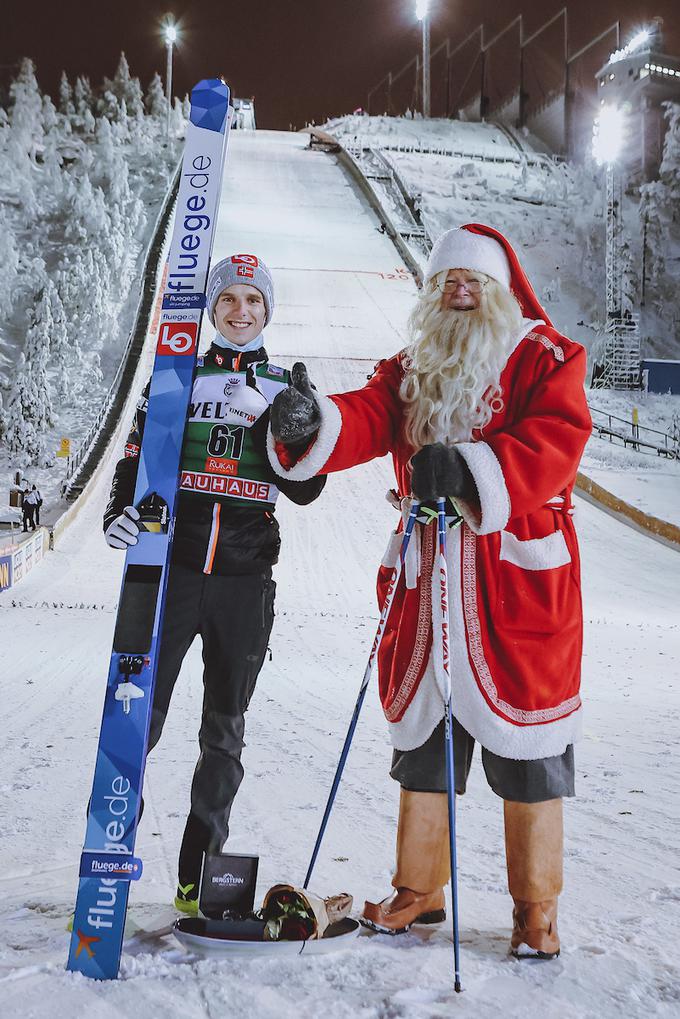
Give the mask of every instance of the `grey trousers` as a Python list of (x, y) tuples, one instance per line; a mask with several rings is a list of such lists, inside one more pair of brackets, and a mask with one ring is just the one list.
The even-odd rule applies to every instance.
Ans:
[[(527, 803), (535, 803), (557, 798), (574, 796), (574, 762), (573, 745), (569, 745), (562, 755), (529, 761), (503, 758), (482, 747), (482, 761), (488, 784), (497, 795), (505, 800)], [(404, 789), (421, 792), (447, 792), (444, 723), (443, 719), (423, 746), (410, 751), (394, 750), (390, 774)], [(475, 744), (473, 737), (454, 719), (453, 733), (456, 792), (461, 795), (465, 792)]]

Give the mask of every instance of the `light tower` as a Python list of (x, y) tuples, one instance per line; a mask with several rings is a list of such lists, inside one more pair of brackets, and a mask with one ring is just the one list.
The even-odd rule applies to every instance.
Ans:
[(169, 15), (163, 27), (163, 34), (167, 49), (166, 80), (166, 95), (167, 101), (166, 124), (166, 137), (169, 141), (170, 129), (170, 118), (172, 102), (172, 69), (173, 47), (177, 40), (178, 34), (177, 26)]
[(593, 368), (592, 387), (597, 388), (631, 389), (640, 387), (640, 346), (638, 318), (623, 309), (621, 252), (623, 183), (621, 171), (616, 165), (622, 146), (625, 121), (622, 110), (616, 106), (603, 104), (593, 126), (593, 154), (598, 164), (605, 166), (606, 201), (606, 338), (602, 358)]
[(430, 115), (430, 34), (429, 7), (429, 0), (416, 0), (416, 17), (422, 24), (422, 112), (423, 118), (428, 119)]

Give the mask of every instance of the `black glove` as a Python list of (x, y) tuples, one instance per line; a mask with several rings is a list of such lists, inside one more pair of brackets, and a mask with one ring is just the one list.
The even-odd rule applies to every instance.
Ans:
[(464, 459), (454, 447), (448, 447), (441, 443), (435, 443), (424, 446), (412, 458), (412, 492), (420, 502), (448, 496), (461, 498), (465, 501), (472, 501), (476, 496), (476, 487), (470, 471)]
[(305, 365), (300, 361), (293, 365), (291, 385), (277, 395), (271, 405), (270, 418), (272, 433), (275, 440), (291, 446), (308, 441), (317, 431), (321, 422), (321, 415), (319, 405)]

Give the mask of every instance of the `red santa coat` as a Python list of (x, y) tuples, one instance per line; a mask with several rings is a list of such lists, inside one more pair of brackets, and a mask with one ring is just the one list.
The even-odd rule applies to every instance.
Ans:
[[(465, 523), (448, 533), (447, 550), (450, 593), (450, 640), (453, 714), (481, 744), (500, 756), (530, 760), (559, 754), (580, 735), (581, 703), (579, 694), (582, 645), (582, 619), (578, 546), (572, 516), (572, 491), (579, 460), (592, 427), (584, 391), (586, 351), (541, 320), (526, 320), (500, 378), (504, 407), (472, 441), (455, 445), (473, 474), (480, 506), (460, 504)], [(394, 746), (405, 751), (423, 744), (444, 714), (444, 678), (440, 673), (439, 627), (432, 628), (439, 597), (431, 580), (436, 548), (436, 525), (416, 526), (410, 564), (400, 579), (378, 657), (380, 695)], [(391, 452), (400, 498), (410, 495), (410, 458), (414, 452), (403, 436), (404, 408), (398, 394), (404, 371), (401, 354), (381, 363), (364, 389), (321, 399), (322, 423), (316, 441), (304, 457), (290, 468), (282, 466), (270, 435), (270, 459), (275, 470), (292, 480), (345, 469)], [(392, 538), (378, 576), (378, 594), (381, 604), (401, 540), (401, 526)], [(524, 276), (513, 271), (513, 289), (527, 310), (541, 310)], [(484, 229), (505, 244), (514, 270), (517, 260), (504, 238)]]

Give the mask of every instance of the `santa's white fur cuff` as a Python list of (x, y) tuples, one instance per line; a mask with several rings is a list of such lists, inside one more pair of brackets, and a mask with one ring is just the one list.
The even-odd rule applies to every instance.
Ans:
[(459, 443), (454, 447), (464, 459), (473, 477), (480, 501), (481, 516), (471, 505), (462, 502), (458, 502), (462, 514), (467, 524), (476, 534), (485, 535), (502, 530), (509, 520), (511, 509), (509, 494), (500, 464), (493, 451), (487, 443), (481, 441), (472, 443)]

